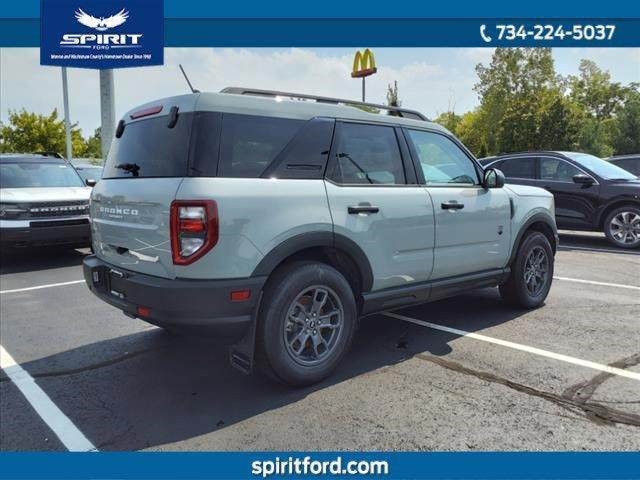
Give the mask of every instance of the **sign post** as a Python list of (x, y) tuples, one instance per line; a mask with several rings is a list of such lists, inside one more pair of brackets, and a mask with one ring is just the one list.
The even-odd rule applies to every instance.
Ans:
[(68, 89), (67, 68), (62, 66), (62, 76), (63, 98), (64, 120), (65, 127), (66, 149), (66, 157), (68, 161), (72, 161), (72, 147), (70, 125), (69, 98), (68, 100)]
[(367, 48), (363, 52), (357, 51), (355, 55), (351, 75), (352, 78), (362, 78), (362, 101), (366, 102), (366, 95), (365, 78), (376, 73), (377, 69), (375, 62), (375, 58), (371, 50)]

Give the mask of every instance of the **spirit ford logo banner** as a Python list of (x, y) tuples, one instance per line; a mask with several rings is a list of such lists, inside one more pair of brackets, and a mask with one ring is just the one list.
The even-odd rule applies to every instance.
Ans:
[(159, 65), (163, 63), (163, 41), (164, 18), (163, 0), (41, 0), (41, 65), (47, 65), (102, 69)]

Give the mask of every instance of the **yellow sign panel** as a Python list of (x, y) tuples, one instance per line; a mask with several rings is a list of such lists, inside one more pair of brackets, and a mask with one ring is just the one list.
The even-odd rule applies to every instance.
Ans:
[(377, 70), (374, 56), (370, 49), (366, 48), (363, 53), (357, 51), (354, 58), (353, 67), (351, 75), (353, 78), (357, 78), (369, 76), (375, 74)]

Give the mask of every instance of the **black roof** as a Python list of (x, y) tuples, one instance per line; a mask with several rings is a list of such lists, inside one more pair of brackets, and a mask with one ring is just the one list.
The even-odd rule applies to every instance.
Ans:
[(50, 155), (35, 153), (2, 153), (0, 156), (0, 163), (34, 162), (43, 163), (43, 162), (58, 163), (66, 163), (66, 159)]

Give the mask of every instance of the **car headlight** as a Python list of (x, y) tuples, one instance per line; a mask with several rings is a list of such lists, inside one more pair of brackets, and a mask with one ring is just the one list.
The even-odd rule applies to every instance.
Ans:
[(29, 209), (18, 204), (12, 204), (2, 203), (0, 206), (0, 219), (8, 219), (17, 218), (24, 214), (29, 212)]

